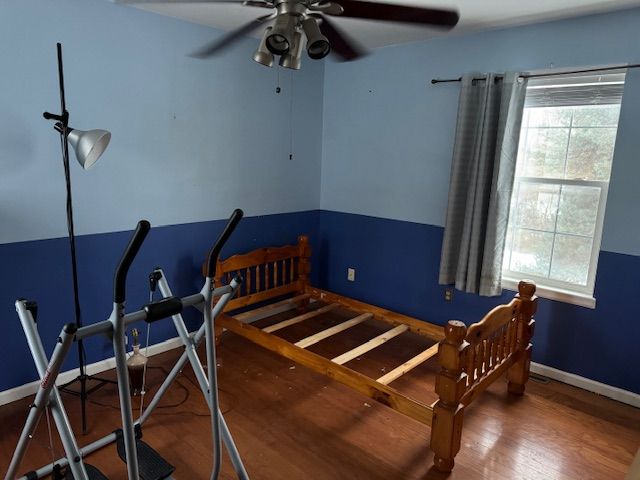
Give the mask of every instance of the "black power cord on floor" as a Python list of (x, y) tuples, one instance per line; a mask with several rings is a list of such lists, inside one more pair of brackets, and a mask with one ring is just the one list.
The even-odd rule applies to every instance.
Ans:
[[(176, 379), (174, 383), (178, 385), (184, 393), (184, 397), (180, 401), (173, 404), (163, 405), (158, 405), (155, 409), (168, 409), (180, 407), (188, 401), (190, 397), (190, 389), (181, 383), (180, 379)], [(204, 413), (200, 413), (182, 410), (183, 411), (176, 411), (157, 413), (154, 415), (182, 415), (180, 414), (204, 417), (210, 416), (210, 412)], [(120, 404), (114, 404), (104, 403), (91, 399), (87, 399), (90, 404), (116, 410), (120, 410)], [(219, 388), (219, 391), (228, 395), (232, 398), (231, 406), (227, 409), (222, 411), (222, 414), (226, 414), (232, 411), (236, 400), (234, 396), (228, 392)], [(166, 376), (169, 373), (163, 366), (148, 366), (149, 370), (154, 369), (162, 371)], [(183, 377), (199, 390), (199, 385), (186, 375)]]

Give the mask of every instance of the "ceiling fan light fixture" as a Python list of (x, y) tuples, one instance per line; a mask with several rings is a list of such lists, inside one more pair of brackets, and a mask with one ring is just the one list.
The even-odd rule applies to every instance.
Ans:
[(316, 19), (308, 16), (302, 23), (302, 27), (305, 33), (307, 40), (307, 53), (310, 58), (315, 59), (321, 59), (327, 56), (331, 50), (330, 44), (326, 36), (320, 31), (318, 23)]
[(280, 14), (277, 17), (272, 28), (268, 35), (266, 35), (266, 47), (274, 55), (286, 55), (292, 47), (296, 21), (293, 15), (289, 14)]
[(266, 28), (258, 48), (253, 56), (254, 61), (268, 67), (272, 67), (274, 63), (274, 56), (268, 49), (266, 45), (266, 40), (272, 29), (272, 27), (270, 26)]
[(282, 55), (279, 62), (280, 66), (291, 69), (298, 70), (301, 68), (301, 59), (303, 47), (304, 39), (302, 34), (300, 31), (296, 30), (293, 36), (293, 44), (291, 48), (287, 54)]

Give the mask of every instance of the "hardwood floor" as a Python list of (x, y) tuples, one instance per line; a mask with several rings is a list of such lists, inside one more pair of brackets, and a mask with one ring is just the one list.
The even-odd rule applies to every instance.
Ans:
[[(428, 448), (430, 429), (339, 384), (262, 349), (227, 332), (218, 353), (222, 409), (252, 479), (376, 480), (443, 479), (459, 480), (570, 479), (623, 479), (640, 444), (640, 410), (554, 381), (544, 384), (530, 381), (523, 397), (508, 396), (505, 381), (498, 381), (466, 411), (461, 449), (453, 473), (446, 477), (432, 468), (433, 455)], [(209, 477), (211, 461), (207, 407), (188, 367), (144, 428), (144, 439), (176, 466), (176, 479), (203, 479)], [(423, 349), (426, 341), (416, 338), (410, 341), (394, 339), (348, 365), (373, 377), (393, 368)], [(82, 445), (119, 427), (116, 389), (109, 384), (91, 396), (88, 435), (78, 437)], [(31, 398), (0, 407), (0, 472), (5, 472)], [(309, 348), (326, 356), (335, 356), (378, 334), (384, 327), (368, 322), (351, 328), (348, 335), (340, 335)], [(433, 391), (434, 361), (429, 361), (392, 385), (428, 403), (435, 399)], [(45, 416), (43, 416), (20, 472), (24, 472), (51, 460)], [(126, 472), (112, 445), (90, 456), (88, 461), (113, 479), (126, 479)], [(152, 358), (148, 378), (152, 394), (181, 351), (175, 350)], [(339, 312), (324, 316), (310, 327), (300, 325), (281, 331), (287, 339), (303, 338), (312, 328), (318, 331), (339, 321), (344, 316)], [(79, 402), (73, 395), (62, 394), (73, 425), (79, 426)], [(221, 479), (236, 478), (225, 454)], [(56, 441), (57, 456), (63, 451)]]

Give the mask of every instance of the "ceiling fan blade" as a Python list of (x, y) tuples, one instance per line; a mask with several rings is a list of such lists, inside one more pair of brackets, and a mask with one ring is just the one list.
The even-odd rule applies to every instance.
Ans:
[(314, 17), (321, 18), (320, 29), (322, 33), (326, 36), (330, 43), (332, 52), (340, 57), (345, 61), (352, 61), (367, 54), (366, 50), (360, 46), (357, 42), (348, 37), (345, 33), (341, 32), (334, 24), (325, 17), (317, 14), (313, 14)]
[(229, 46), (241, 37), (249, 33), (270, 20), (276, 16), (272, 14), (270, 14), (255, 19), (236, 29), (224, 35), (220, 38), (204, 46), (190, 55), (193, 57), (203, 59), (213, 56)]
[(362, 0), (339, 0), (339, 4), (343, 7), (344, 11), (340, 16), (367, 19), (421, 24), (452, 28), (459, 22), (459, 14), (454, 10), (437, 9), (416, 7), (403, 5), (371, 2)]
[(160, 4), (168, 5), (175, 4), (173, 5), (200, 3), (198, 4), (213, 3), (244, 3), (244, 0), (114, 0), (114, 3), (119, 4), (155, 4), (162, 5)]
[(266, 0), (114, 0), (115, 4), (134, 5), (183, 5), (196, 3), (201, 4), (211, 4), (234, 3), (248, 6), (266, 8), (274, 8), (274, 4)]
[(255, 0), (243, 0), (242, 5), (255, 7), (268, 8), (274, 8), (274, 4), (265, 1)]

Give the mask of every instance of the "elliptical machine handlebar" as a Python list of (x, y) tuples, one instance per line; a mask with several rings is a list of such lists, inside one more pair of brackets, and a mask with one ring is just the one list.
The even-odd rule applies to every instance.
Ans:
[(141, 246), (150, 230), (150, 223), (146, 220), (140, 220), (137, 225), (136, 229), (117, 267), (114, 278), (114, 303), (124, 303), (126, 295), (126, 280), (129, 269)]
[(241, 209), (235, 209), (232, 213), (222, 233), (221, 233), (209, 254), (208, 259), (206, 276), (212, 279), (215, 274), (217, 260), (222, 249), (228, 239), (234, 231), (244, 214)]

